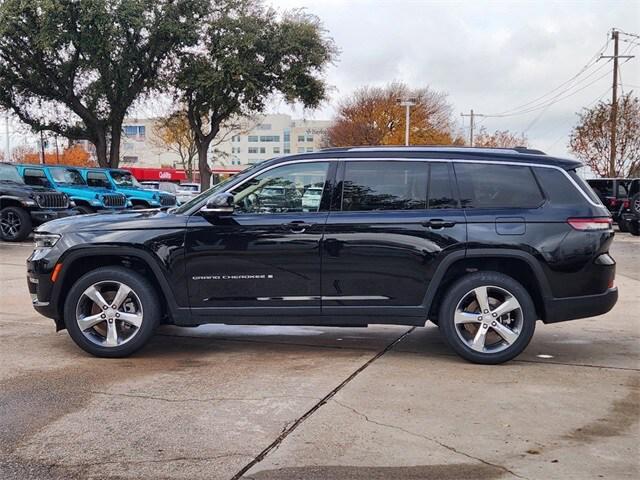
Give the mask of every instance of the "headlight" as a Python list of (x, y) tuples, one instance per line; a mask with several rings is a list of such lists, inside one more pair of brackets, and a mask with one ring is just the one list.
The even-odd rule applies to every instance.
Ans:
[(25, 199), (20, 201), (23, 206), (36, 206), (37, 204), (37, 202), (35, 200), (31, 199)]
[(34, 236), (35, 248), (52, 248), (58, 241), (62, 236), (58, 234), (46, 234), (36, 233)]
[(69, 203), (69, 207), (74, 208), (72, 207), (76, 207), (76, 203), (74, 201), (70, 200)]

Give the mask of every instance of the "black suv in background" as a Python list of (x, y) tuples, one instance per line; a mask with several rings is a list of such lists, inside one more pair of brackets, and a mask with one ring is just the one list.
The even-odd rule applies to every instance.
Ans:
[(636, 236), (640, 235), (640, 178), (602, 178), (598, 179), (589, 179), (587, 182), (598, 196), (603, 204), (608, 208), (611, 213), (613, 219), (618, 225), (621, 232), (628, 232)]
[[(372, 324), (424, 325), (428, 319), (437, 324), (451, 347), (467, 360), (493, 365), (516, 357), (531, 340), (537, 320), (550, 323), (604, 314), (616, 303), (618, 292), (614, 285), (615, 263), (608, 252), (614, 235), (609, 212), (575, 171), (582, 164), (524, 150), (439, 147), (339, 148), (272, 159), (254, 166), (172, 210), (94, 216), (50, 222), (36, 232), (36, 248), (28, 260), (28, 284), (35, 310), (55, 320), (58, 329), (66, 328), (78, 346), (99, 357), (127, 356), (147, 342), (159, 322), (193, 327), (204, 323), (357, 326)], [(286, 202), (272, 200), (277, 189), (291, 191)], [(311, 201), (308, 192), (322, 189), (319, 201)]]
[(26, 185), (15, 166), (8, 163), (0, 163), (0, 238), (4, 241), (18, 242), (26, 239), (32, 231), (34, 225), (39, 225), (47, 221), (72, 215), (77, 213), (70, 208), (75, 206), (69, 199), (67, 195), (48, 188), (31, 186)]

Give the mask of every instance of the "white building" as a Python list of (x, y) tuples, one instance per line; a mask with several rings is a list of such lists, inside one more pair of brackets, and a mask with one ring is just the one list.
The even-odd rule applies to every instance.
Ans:
[[(327, 130), (332, 122), (320, 120), (293, 120), (289, 115), (281, 114), (264, 115), (245, 121), (239, 131), (220, 131), (219, 140), (214, 140), (209, 155), (210, 163), (214, 169), (236, 171), (259, 161), (281, 155), (316, 151), (324, 145)], [(157, 168), (161, 167), (182, 168), (179, 155), (160, 146), (155, 135), (155, 119), (145, 119), (127, 118), (123, 124), (123, 134), (121, 146), (121, 166)]]

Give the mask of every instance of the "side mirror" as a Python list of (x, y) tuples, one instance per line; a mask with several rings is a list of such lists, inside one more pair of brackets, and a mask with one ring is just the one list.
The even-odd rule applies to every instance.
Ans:
[(209, 199), (204, 207), (200, 211), (206, 214), (218, 215), (231, 214), (234, 212), (234, 198), (232, 194), (228, 193), (219, 193), (214, 195)]

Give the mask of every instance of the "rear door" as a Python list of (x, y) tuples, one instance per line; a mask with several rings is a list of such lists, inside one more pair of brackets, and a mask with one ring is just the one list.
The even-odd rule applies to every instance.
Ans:
[(463, 251), (466, 238), (465, 216), (454, 194), (451, 165), (447, 162), (429, 162), (421, 160), (352, 160), (342, 161), (337, 178), (336, 193), (325, 228), (322, 262), (322, 312), (326, 316), (356, 315), (371, 323), (378, 321), (387, 323), (404, 322), (397, 317), (412, 316), (426, 318), (425, 305), (427, 288), (439, 264), (449, 251)]

